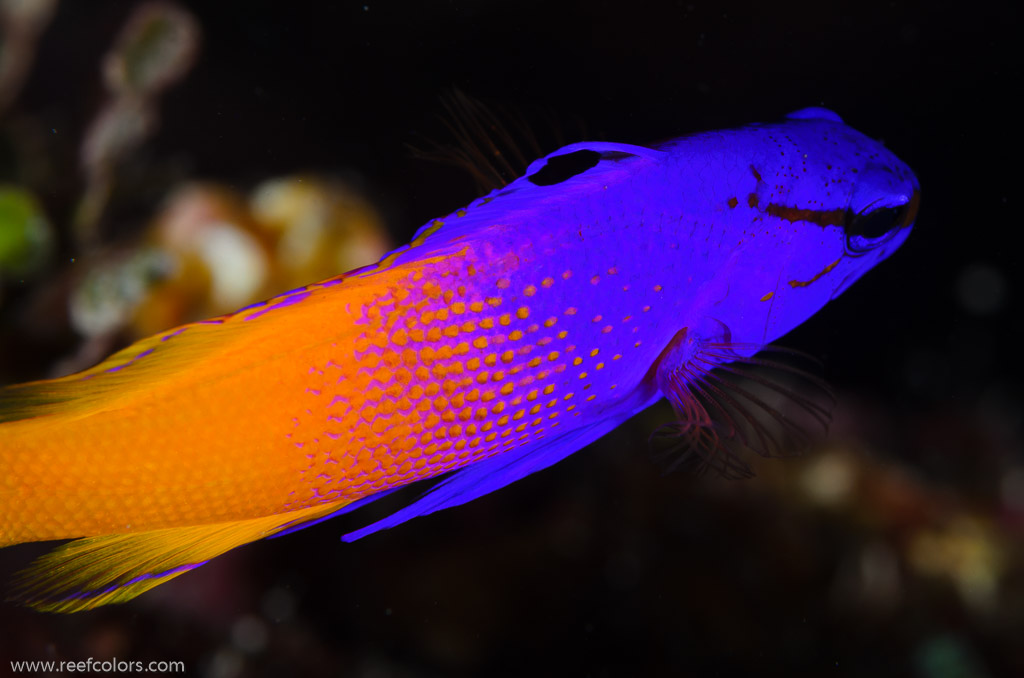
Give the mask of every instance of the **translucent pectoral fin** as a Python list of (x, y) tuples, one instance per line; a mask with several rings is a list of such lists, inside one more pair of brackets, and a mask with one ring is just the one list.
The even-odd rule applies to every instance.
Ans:
[(828, 384), (800, 364), (818, 365), (816, 360), (801, 353), (771, 346), (762, 347), (728, 342), (705, 342), (683, 330), (674, 339), (659, 359), (654, 375), (659, 388), (672, 404), (678, 419), (658, 429), (651, 436), (652, 447), (657, 457), (666, 462), (670, 469), (689, 466), (714, 470), (728, 477), (749, 477), (753, 472), (740, 455), (746, 448), (766, 457), (791, 456), (804, 451), (814, 431), (827, 431), (835, 401)]

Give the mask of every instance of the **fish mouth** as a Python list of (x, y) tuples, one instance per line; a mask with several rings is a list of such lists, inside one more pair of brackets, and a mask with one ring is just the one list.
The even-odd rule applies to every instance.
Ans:
[(860, 277), (860, 271), (852, 271), (846, 275), (830, 296), (830, 301), (833, 300), (839, 296)]

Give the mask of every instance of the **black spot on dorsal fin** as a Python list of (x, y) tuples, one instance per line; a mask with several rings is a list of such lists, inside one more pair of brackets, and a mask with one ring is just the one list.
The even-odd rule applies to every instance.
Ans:
[(602, 158), (602, 153), (592, 150), (579, 150), (569, 153), (549, 157), (541, 169), (529, 175), (528, 179), (532, 183), (539, 186), (548, 186), (561, 183), (596, 166)]

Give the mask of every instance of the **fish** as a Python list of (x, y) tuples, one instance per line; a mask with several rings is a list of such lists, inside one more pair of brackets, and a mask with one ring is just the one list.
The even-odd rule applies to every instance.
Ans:
[[(921, 189), (913, 171), (882, 144), (850, 128), (831, 110), (809, 107), (773, 122), (689, 135), (649, 146), (604, 142), (572, 143), (531, 163), (522, 176), (442, 218), (432, 220), (379, 262), (214, 318), (188, 324), (136, 342), (80, 374), (0, 388), (0, 546), (36, 541), (73, 539), (31, 563), (18, 577), (10, 600), (44, 611), (73, 612), (126, 601), (246, 543), (290, 533), (358, 508), (408, 484), (443, 476), (414, 501), (342, 539), (353, 541), (435, 511), (464, 504), (564, 459), (665, 397), (677, 412), (676, 435), (708, 459), (727, 458), (736, 437), (753, 449), (782, 447), (760, 420), (788, 418), (761, 395), (722, 376), (772, 362), (758, 353), (807, 319), (902, 245), (916, 221)], [(763, 382), (785, 397), (800, 398), (769, 379)]]

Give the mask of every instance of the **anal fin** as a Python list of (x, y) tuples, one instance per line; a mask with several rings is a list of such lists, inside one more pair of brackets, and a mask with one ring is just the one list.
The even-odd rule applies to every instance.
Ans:
[(384, 490), (381, 490), (375, 493), (342, 505), (334, 511), (312, 519), (300, 519), (282, 525), (279, 531), (267, 537), (273, 539), (288, 535), (361, 508), (402, 488), (400, 486)]
[(65, 544), (39, 558), (20, 574), (15, 591), (8, 599), (43, 611), (58, 612), (75, 612), (113, 603), (125, 602), (154, 587), (200, 566), (231, 549), (336, 512), (344, 501), (286, 513), (239, 521), (83, 538)]

